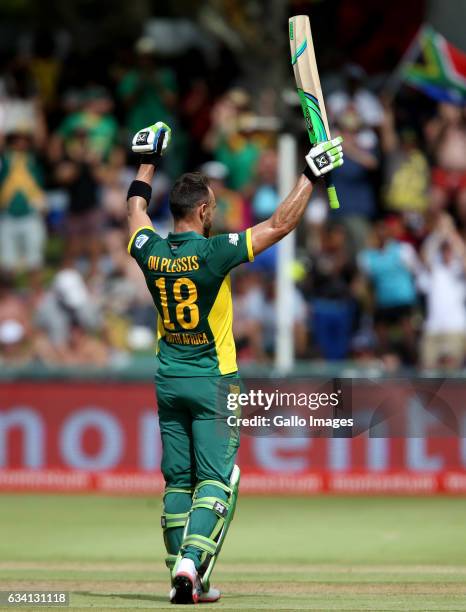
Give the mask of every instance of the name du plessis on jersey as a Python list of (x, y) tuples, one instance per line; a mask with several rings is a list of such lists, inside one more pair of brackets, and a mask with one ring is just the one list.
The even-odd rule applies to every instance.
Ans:
[(158, 256), (149, 256), (147, 264), (147, 268), (152, 271), (171, 273), (187, 272), (200, 269), (199, 259), (197, 255), (193, 255), (191, 256), (176, 257), (172, 259)]

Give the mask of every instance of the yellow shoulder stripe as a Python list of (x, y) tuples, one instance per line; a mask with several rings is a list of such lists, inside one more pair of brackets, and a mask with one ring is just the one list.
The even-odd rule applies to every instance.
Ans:
[(252, 241), (251, 228), (246, 229), (246, 240), (248, 256), (250, 262), (254, 262), (254, 255), (252, 245)]
[(131, 248), (135, 238), (139, 231), (143, 230), (144, 229), (148, 229), (154, 232), (155, 233), (154, 227), (150, 226), (141, 226), (133, 233), (128, 244), (128, 245), (127, 249), (129, 254), (131, 253)]

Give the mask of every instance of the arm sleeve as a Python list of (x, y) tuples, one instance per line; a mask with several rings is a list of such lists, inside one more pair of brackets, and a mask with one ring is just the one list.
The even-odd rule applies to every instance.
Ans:
[(135, 231), (128, 244), (128, 253), (136, 260), (140, 267), (147, 263), (148, 258), (153, 245), (161, 239), (156, 233), (152, 226), (144, 226)]
[(255, 261), (252, 247), (251, 228), (246, 229), (248, 230), (238, 233), (221, 234), (209, 239), (205, 255), (207, 264), (212, 271), (221, 276), (225, 275), (233, 268), (243, 263)]

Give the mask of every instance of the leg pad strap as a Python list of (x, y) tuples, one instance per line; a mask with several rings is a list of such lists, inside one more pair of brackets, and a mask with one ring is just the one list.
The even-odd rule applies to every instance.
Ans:
[(228, 502), (222, 499), (215, 497), (204, 497), (196, 499), (195, 500), (192, 505), (192, 510), (199, 508), (203, 508), (214, 511), (218, 517), (223, 519), (227, 516), (230, 506)]
[(186, 522), (189, 515), (189, 511), (185, 513), (180, 513), (174, 514), (164, 513), (161, 517), (161, 526), (163, 530), (180, 527), (184, 527)]
[(194, 546), (198, 548), (211, 555), (215, 554), (217, 547), (217, 542), (210, 538), (205, 537), (201, 535), (192, 534), (185, 537), (183, 541), (183, 548), (190, 546)]

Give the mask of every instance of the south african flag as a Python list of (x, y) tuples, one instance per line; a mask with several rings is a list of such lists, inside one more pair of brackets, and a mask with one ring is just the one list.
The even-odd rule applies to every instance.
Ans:
[(409, 59), (405, 59), (401, 68), (401, 78), (407, 83), (420, 90), (427, 95), (439, 101), (444, 101), (460, 105), (466, 105), (466, 54), (450, 43), (430, 26), (426, 25), (420, 31)]

